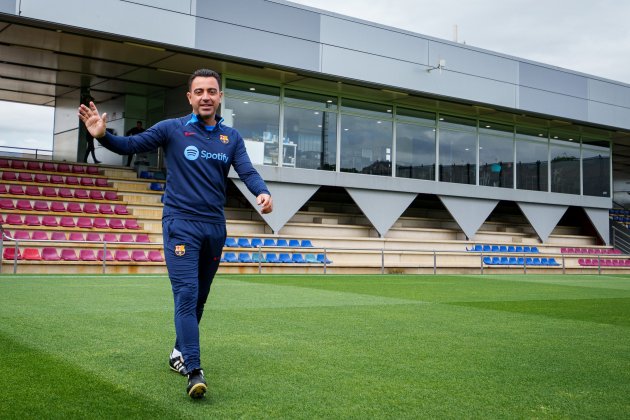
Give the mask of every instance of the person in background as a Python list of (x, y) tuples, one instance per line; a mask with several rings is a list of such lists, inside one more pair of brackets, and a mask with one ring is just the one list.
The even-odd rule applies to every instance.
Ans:
[(254, 196), (262, 214), (271, 212), (273, 208), (272, 198), (266, 184), (252, 165), (247, 154), (243, 138), (236, 130), (223, 124), (223, 120), (217, 113), (223, 96), (219, 74), (209, 69), (199, 69), (189, 77), (187, 97), (193, 112), (184, 117), (165, 120), (138, 134), (127, 137), (114, 136), (106, 131), (107, 114), (100, 115), (94, 103), (79, 106), (79, 117), (93, 136), (106, 148), (118, 154), (128, 154), (150, 151), (162, 146), (168, 169), (162, 220), (164, 251), (174, 299), (176, 341), (169, 360), (170, 368), (188, 377), (187, 393), (192, 398), (203, 398), (208, 388), (201, 365), (199, 339), (199, 325), (214, 276), (219, 266), (222, 250), (226, 237), (226, 224), (224, 212), (229, 171), (232, 167)]
[[(142, 121), (137, 121), (135, 127), (133, 127), (126, 132), (126, 136), (130, 136), (134, 135), (139, 134), (145, 131)], [(129, 154), (127, 158), (127, 161), (126, 166), (130, 167), (134, 155), (133, 154)]]

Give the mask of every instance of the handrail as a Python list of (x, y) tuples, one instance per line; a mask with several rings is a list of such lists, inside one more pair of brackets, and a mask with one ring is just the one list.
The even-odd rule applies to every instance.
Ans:
[[(28, 148), (12, 146), (0, 145), (0, 150), (7, 149), (11, 149), (29, 151), (34, 151), (34, 154), (35, 158), (37, 159), (39, 158), (39, 154), (42, 154), (48, 156), (52, 156), (53, 151), (52, 149), (32, 148)], [(32, 155), (33, 153), (24, 153), (18, 152), (15, 154), (19, 153), (23, 155), (26, 154)], [(41, 152), (51, 152), (49, 153), (39, 153)], [(13, 152), (9, 152), (7, 153), (11, 153)]]

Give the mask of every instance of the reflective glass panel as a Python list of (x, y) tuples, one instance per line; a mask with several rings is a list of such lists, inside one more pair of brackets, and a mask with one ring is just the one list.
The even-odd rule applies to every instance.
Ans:
[(439, 132), (439, 181), (468, 184), (476, 184), (476, 134), (472, 132), (455, 131), (442, 129)]
[(347, 115), (341, 115), (341, 154), (340, 159), (342, 172), (349, 172), (391, 176), (392, 128), (392, 122)]
[(279, 105), (248, 100), (240, 99), (226, 98), (225, 103), (225, 111), (230, 110), (232, 118), (232, 126), (237, 129), (245, 141), (245, 145), (249, 156), (253, 164), (278, 165), (278, 144), (279, 122)]
[(582, 152), (583, 184), (583, 195), (607, 197), (611, 196), (610, 175), (610, 149), (606, 147), (583, 146)]
[(580, 152), (579, 145), (571, 142), (556, 140), (551, 140), (550, 144), (551, 174), (551, 191), (559, 193), (580, 194)]
[(435, 128), (397, 122), (396, 129), (396, 177), (420, 179), (435, 180)]
[(528, 140), (521, 138), (516, 139), (516, 163), (517, 189), (541, 191), (548, 191), (548, 141), (545, 137), (540, 139), (532, 136)]
[(514, 168), (513, 159), (514, 153), (513, 138), (505, 136), (497, 136), (480, 133), (479, 138), (479, 184), (481, 185), (508, 188), (513, 188), (513, 180)]
[(330, 170), (336, 170), (336, 139), (337, 117), (336, 113), (297, 108), (286, 106), (284, 112), (284, 122), (283, 165), (287, 166), (311, 169)]
[(337, 97), (293, 90), (286, 89), (285, 92), (284, 101), (286, 104), (330, 110), (337, 110)]
[(379, 117), (384, 119), (391, 118), (393, 114), (391, 105), (387, 105), (375, 103), (353, 100), (344, 98), (342, 101), (342, 110), (355, 113), (360, 113), (366, 115), (370, 115), (375, 117)]
[(280, 88), (273, 86), (269, 86), (243, 81), (233, 80), (227, 79), (224, 94), (227, 96), (232, 96), (245, 97), (253, 99), (258, 99), (275, 101), (279, 101), (280, 92)]

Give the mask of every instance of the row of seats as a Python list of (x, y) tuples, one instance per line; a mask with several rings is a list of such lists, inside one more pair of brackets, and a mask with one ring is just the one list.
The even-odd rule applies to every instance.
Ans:
[(4, 171), (1, 176), (0, 179), (7, 182), (34, 182), (48, 184), (78, 185), (90, 187), (92, 186), (103, 187), (110, 187), (107, 179), (103, 178), (83, 177), (55, 175), (50, 175), (38, 173), (37, 174), (22, 172), (8, 172)]
[(630, 216), (630, 210), (624, 209), (610, 209), (609, 212), (610, 215), (617, 215)]
[(50, 202), (38, 200), (19, 199), (15, 200), (8, 198), (0, 198), (0, 210), (17, 210), (30, 212), (31, 211), (47, 212), (51, 211), (56, 212), (86, 213), (91, 214), (109, 214), (128, 215), (129, 211), (125, 205), (118, 204), (113, 207), (110, 204), (104, 203), (97, 204), (93, 203), (88, 203), (82, 204), (78, 202), (68, 202), (54, 201)]
[(539, 249), (535, 246), (531, 246), (493, 245), (488, 245), (476, 244), (470, 248), (466, 248), (467, 251), (476, 252), (490, 252), (513, 253), (540, 253)]
[(55, 231), (51, 233), (50, 238), (47, 232), (43, 231), (34, 231), (31, 233), (27, 231), (19, 230), (14, 232), (4, 231), (5, 239), (26, 240), (46, 241), (50, 240), (55, 241), (66, 241), (66, 240), (82, 242), (107, 242), (140, 243), (151, 243), (148, 234), (139, 234), (135, 235), (128, 233), (122, 233), (119, 235), (112, 233), (105, 233), (102, 235), (96, 232), (89, 232), (85, 235), (81, 232), (72, 232), (68, 233), (60, 231)]
[(151, 250), (147, 252), (140, 250), (116, 250), (112, 253), (109, 249), (105, 254), (102, 249), (95, 252), (91, 249), (81, 249), (77, 255), (76, 250), (64, 248), (60, 250), (52, 247), (47, 247), (40, 250), (36, 248), (25, 248), (22, 250), (18, 249), (16, 254), (16, 247), (6, 247), (3, 252), (3, 259), (6, 261), (14, 261), (17, 254), (17, 260), (44, 261), (103, 261), (103, 255), (106, 261), (137, 262), (162, 262), (165, 260), (159, 250)]
[(99, 167), (94, 166), (75, 164), (72, 165), (64, 163), (43, 162), (35, 161), (27, 161), (15, 159), (9, 161), (8, 159), (0, 158), (0, 168), (9, 168), (19, 170), (30, 170), (51, 172), (72, 173), (81, 174), (85, 173), (94, 175), (99, 174)]
[(309, 254), (303, 255), (299, 253), (295, 253), (291, 254), (287, 253), (282, 253), (278, 254), (272, 253), (268, 253), (264, 254), (255, 252), (250, 255), (250, 253), (238, 253), (238, 257), (235, 253), (229, 252), (225, 252), (221, 258), (221, 262), (234, 263), (321, 263), (330, 264), (333, 262), (324, 256), (324, 254)]
[(260, 247), (291, 247), (295, 248), (302, 247), (314, 247), (310, 240), (304, 240), (290, 239), (292, 240), (268, 238), (263, 239), (259, 238), (252, 238), (251, 241), (247, 238), (239, 238), (227, 237), (225, 243), (225, 247), (255, 248)]
[(12, 184), (8, 186), (4, 184), (0, 184), (0, 194), (25, 195), (37, 197), (38, 196), (52, 197), (71, 198), (86, 200), (105, 200), (116, 201), (120, 199), (115, 191), (88, 190), (79, 188), (72, 189), (65, 187), (60, 187), (58, 188), (50, 186), (41, 187), (33, 185), (24, 186)]
[(522, 265), (531, 266), (559, 266), (560, 264), (553, 258), (524, 257), (510, 257), (504, 256), (500, 257), (496, 256), (492, 257), (487, 256), (483, 258), (483, 263), (487, 265), (515, 265), (524, 266)]
[(578, 264), (582, 266), (603, 266), (608, 267), (615, 266), (620, 267), (618, 266), (630, 267), (630, 259), (608, 259), (586, 258), (578, 258)]
[(611, 216), (610, 218), (614, 221), (616, 222), (625, 223), (629, 223), (630, 221), (630, 216)]
[(614, 254), (612, 255), (622, 254), (621, 250), (610, 248), (590, 248), (568, 247), (561, 248), (561, 253), (568, 254)]
[(71, 216), (63, 216), (59, 217), (50, 215), (39, 216), (31, 214), (23, 216), (19, 214), (7, 214), (5, 220), (0, 213), (0, 223), (17, 226), (21, 225), (32, 226), (38, 226), (75, 228), (75, 227), (87, 229), (93, 228), (98, 229), (142, 229), (135, 219), (119, 219), (115, 218), (109, 219), (101, 218), (79, 217), (75, 218)]

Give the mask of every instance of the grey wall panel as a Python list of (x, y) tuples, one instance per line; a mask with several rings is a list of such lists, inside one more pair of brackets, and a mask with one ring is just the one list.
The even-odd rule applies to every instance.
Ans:
[(440, 59), (444, 59), (448, 70), (514, 84), (518, 84), (518, 70), (519, 64), (517, 60), (511, 59), (488, 53), (482, 53), (462, 46), (441, 42), (431, 41), (429, 44), (429, 65), (434, 67), (438, 65)]
[(137, 3), (152, 7), (173, 11), (186, 14), (191, 14), (191, 6), (194, 0), (134, 0), (134, 3)]
[(384, 237), (391, 227), (412, 202), (416, 198), (417, 194), (401, 192), (371, 190), (365, 189), (346, 188), (347, 191), (351, 197), (370, 221), (381, 237)]
[[(137, 4), (112, 0), (104, 1), (96, 9), (93, 3), (82, 0), (63, 0), (63, 8), (56, 2), (51, 2), (47, 0), (21, 0), (22, 17), (38, 19), (109, 33), (186, 47), (194, 47), (195, 23), (195, 18), (191, 16)], [(163, 29), (167, 23), (168, 30)]]
[[(217, 22), (222, 22), (237, 26), (243, 29), (256, 29), (267, 32), (285, 35), (291, 37), (305, 39), (315, 42), (319, 42), (320, 24), (320, 15), (315, 12), (287, 5), (274, 3), (263, 0), (248, 0), (212, 1), (201, 0), (196, 3), (196, 16), (211, 20), (210, 26)], [(215, 32), (214, 37), (220, 34)]]
[(17, 14), (17, 0), (0, 0), (0, 13)]
[(557, 206), (545, 204), (527, 203), (523, 203), (517, 202), (517, 204), (536, 232), (543, 243), (546, 242), (549, 236), (565, 213), (568, 207), (566, 206)]
[(608, 125), (621, 128), (630, 129), (630, 108), (621, 107), (597, 102), (590, 101), (588, 105), (588, 121), (594, 123)]
[(589, 98), (590, 100), (623, 107), (630, 108), (630, 86), (626, 86), (619, 84), (593, 79), (588, 79)]
[(473, 198), (454, 197), (439, 195), (439, 198), (465, 234), (467, 238), (474, 239), (476, 233), (499, 202), (495, 200), (485, 200)]
[(523, 62), (519, 62), (519, 84), (523, 86), (587, 99), (588, 95), (587, 77), (582, 76), (564, 71)]
[(198, 19), (196, 31), (196, 41), (195, 48), (207, 51), (253, 60), (315, 71), (319, 71), (319, 44), (313, 42), (285, 36), (255, 29), (239, 27), (229, 24), (202, 19)]
[(322, 72), (358, 80), (369, 80), (373, 82), (389, 86), (410, 89), (418, 91), (494, 104), (509, 107), (514, 107), (516, 102), (516, 88), (510, 84), (448, 71), (437, 72), (437, 70), (428, 73), (425, 66), (330, 46), (322, 46)]
[(588, 100), (565, 95), (521, 86), (519, 89), (519, 109), (526, 110), (549, 115), (581, 120), (588, 120)]
[(368, 52), (374, 55), (384, 56), (426, 65), (428, 56), (428, 40), (421, 37), (385, 29), (358, 22), (322, 15), (321, 20), (321, 42), (325, 45), (330, 45), (357, 51)]

